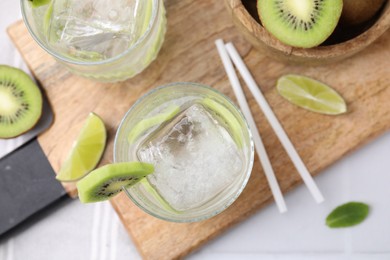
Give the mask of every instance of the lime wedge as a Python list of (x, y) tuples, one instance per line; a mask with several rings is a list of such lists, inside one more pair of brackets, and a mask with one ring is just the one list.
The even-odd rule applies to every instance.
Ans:
[(345, 113), (347, 110), (346, 104), (343, 98), (334, 90), (325, 84), (310, 78), (298, 75), (284, 75), (277, 82), (277, 89), (280, 95), (292, 103), (298, 106), (311, 111), (323, 114), (334, 115)]
[(100, 117), (93, 113), (90, 113), (77, 139), (74, 144), (70, 154), (63, 164), (56, 178), (60, 181), (64, 182), (69, 181), (75, 181), (83, 177), (96, 167), (104, 151), (106, 143), (106, 130), (103, 122)]
[(128, 142), (131, 144), (135, 142), (139, 136), (147, 130), (154, 126), (159, 125), (173, 118), (176, 114), (180, 112), (180, 107), (176, 105), (172, 105), (168, 106), (165, 110), (158, 114), (152, 117), (144, 119), (137, 123), (131, 130), (128, 136)]

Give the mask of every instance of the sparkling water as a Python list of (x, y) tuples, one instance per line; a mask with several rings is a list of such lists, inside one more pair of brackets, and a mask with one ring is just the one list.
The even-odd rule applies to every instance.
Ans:
[(108, 59), (121, 54), (134, 44), (141, 35), (146, 31), (151, 13), (151, 9), (152, 1), (148, 0), (54, 0), (47, 14), (52, 16), (46, 22), (48, 23), (46, 36), (49, 45), (66, 56), (78, 59), (91, 61)]
[(199, 104), (194, 104), (185, 110), (169, 123), (148, 137), (140, 146), (137, 152), (138, 160), (154, 164), (155, 172), (146, 178), (163, 198), (176, 210), (183, 211), (200, 206), (216, 196), (234, 182), (242, 171), (244, 163), (236, 144), (228, 132), (209, 111)]

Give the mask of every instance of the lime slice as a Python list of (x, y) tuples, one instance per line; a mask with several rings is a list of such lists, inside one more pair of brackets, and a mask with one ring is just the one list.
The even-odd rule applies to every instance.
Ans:
[(346, 104), (343, 98), (334, 90), (328, 86), (320, 82), (310, 78), (298, 75), (285, 75), (277, 80), (277, 88), (280, 95), (292, 103), (298, 106), (311, 111), (323, 114), (334, 115), (344, 113), (348, 110)]
[(202, 100), (202, 104), (209, 108), (213, 113), (217, 114), (218, 118), (219, 118), (224, 121), (224, 125), (230, 129), (230, 131), (228, 131), (231, 135), (237, 146), (237, 147), (241, 148), (243, 147), (243, 143), (241, 133), (241, 128), (240, 124), (236, 118), (226, 107), (214, 100), (209, 98), (206, 98)]
[(77, 139), (74, 144), (70, 154), (63, 164), (56, 178), (60, 181), (64, 182), (69, 181), (75, 181), (83, 177), (96, 167), (104, 151), (106, 142), (106, 130), (103, 122), (100, 117), (93, 113), (90, 113)]
[(163, 112), (156, 115), (152, 117), (144, 119), (137, 123), (131, 130), (128, 136), (128, 141), (131, 145), (132, 144), (137, 140), (137, 138), (147, 130), (154, 126), (159, 125), (173, 118), (176, 114), (180, 112), (180, 107), (176, 105), (170, 105), (170, 106), (166, 108)]
[(146, 176), (154, 172), (154, 167), (152, 164), (137, 162), (123, 162), (125, 163), (108, 164), (93, 171), (77, 183), (78, 192), (80, 201), (84, 203), (97, 202), (109, 199), (122, 191), (123, 187), (129, 187), (135, 184), (141, 180)]

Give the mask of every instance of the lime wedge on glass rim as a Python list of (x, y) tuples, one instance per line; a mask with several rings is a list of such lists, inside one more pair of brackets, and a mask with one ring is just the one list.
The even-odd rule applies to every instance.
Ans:
[(93, 113), (90, 113), (77, 139), (73, 145), (73, 147), (68, 157), (63, 164), (57, 176), (56, 175), (57, 180), (64, 182), (71, 181), (75, 181), (80, 179), (94, 169), (99, 162), (105, 148), (107, 135), (104, 124), (100, 117)]
[(335, 115), (344, 113), (348, 110), (344, 100), (335, 90), (323, 83), (313, 79), (302, 76), (289, 74), (291, 75), (285, 75), (278, 79), (277, 84), (277, 89), (280, 95), (292, 103), (302, 108), (318, 113), (330, 115)]

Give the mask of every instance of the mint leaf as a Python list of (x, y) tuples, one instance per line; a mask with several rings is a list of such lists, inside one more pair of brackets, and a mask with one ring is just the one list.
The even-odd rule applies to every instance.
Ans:
[(350, 227), (358, 224), (365, 220), (369, 212), (369, 207), (367, 204), (359, 202), (350, 202), (345, 204), (341, 205), (336, 208), (327, 216), (326, 221), (327, 226), (331, 228), (337, 228)]

